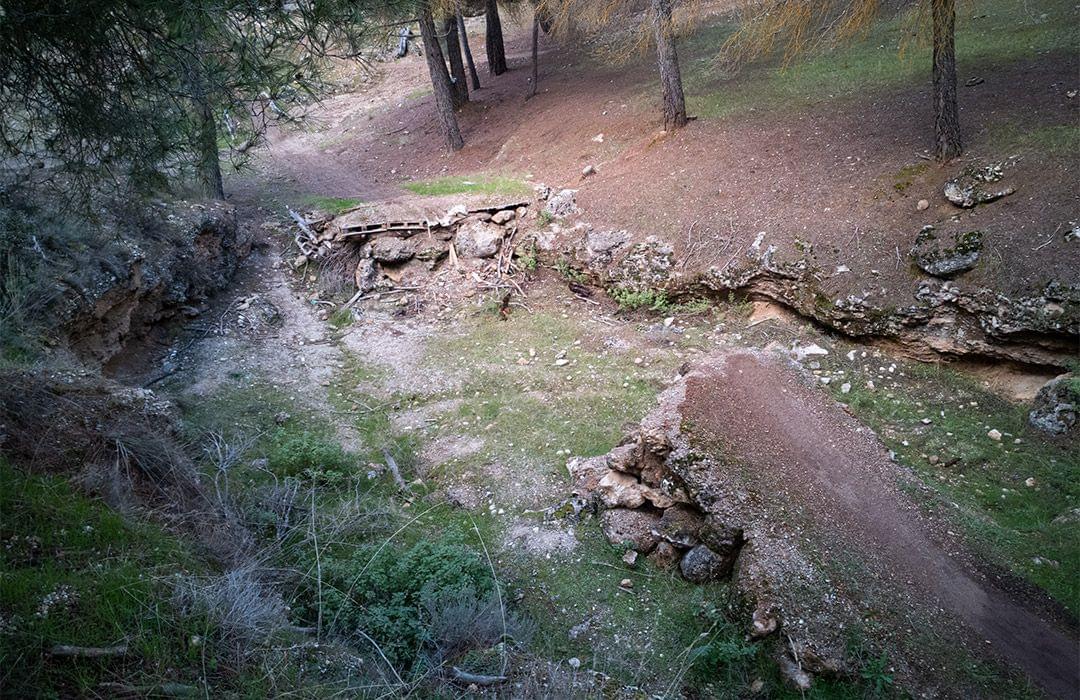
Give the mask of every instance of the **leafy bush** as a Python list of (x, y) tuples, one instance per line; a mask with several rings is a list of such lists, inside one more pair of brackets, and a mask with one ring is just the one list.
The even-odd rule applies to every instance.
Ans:
[(269, 468), (278, 475), (296, 477), (326, 483), (336, 483), (356, 468), (356, 460), (344, 451), (341, 446), (320, 433), (305, 430), (300, 432), (283, 429), (275, 433), (267, 458)]
[[(453, 617), (460, 622), (487, 620), (486, 616), (475, 614), (477, 610), (488, 610), (486, 603), (495, 588), (491, 571), (475, 550), (454, 539), (446, 538), (438, 541), (420, 541), (402, 553), (385, 548), (380, 553), (370, 546), (339, 553), (321, 551), (322, 591), (322, 619), (331, 631), (350, 638), (361, 631), (375, 641), (390, 662), (399, 670), (414, 667), (422, 655), (437, 655), (437, 646), (449, 644), (457, 654), (473, 633), (466, 629), (449, 630), (447, 620)], [(317, 617), (319, 604), (317, 586), (311, 581), (298, 597), (296, 609), (310, 620)], [(490, 640), (490, 632), (483, 630), (474, 636), (485, 643)], [(454, 606), (471, 614), (453, 615)]]

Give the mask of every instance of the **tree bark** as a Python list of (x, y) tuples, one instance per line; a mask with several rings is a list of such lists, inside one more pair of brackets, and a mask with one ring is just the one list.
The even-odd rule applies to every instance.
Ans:
[(497, 0), (486, 0), (486, 22), (485, 45), (490, 75), (499, 75), (506, 72), (507, 68), (501, 23), (498, 10)]
[(532, 30), (531, 69), (532, 72), (531, 77), (530, 89), (526, 99), (533, 97), (537, 93), (538, 87), (538, 44), (540, 25), (539, 13), (534, 10), (534, 18)]
[(473, 90), (479, 90), (481, 86), (476, 68), (469, 43), (463, 16), (460, 12), (456, 12), (456, 19), (459, 35), (467, 66), (471, 77)]
[(450, 67), (455, 107), (460, 107), (467, 103), (469, 98), (467, 81), (461, 51), (458, 28), (454, 15), (448, 15), (444, 23), (444, 30), (447, 56)]
[(425, 2), (419, 13), (419, 22), (424, 48), (424, 53), (435, 95), (437, 117), (448, 147), (454, 151), (462, 149), (464, 144), (454, 112), (454, 97), (449, 75), (438, 39), (430, 7)]
[(932, 0), (933, 46), (933, 86), (935, 145), (935, 154), (938, 160), (947, 161), (961, 154), (962, 148), (958, 113), (955, 47), (955, 0)]
[(657, 60), (662, 87), (664, 130), (672, 130), (686, 126), (687, 120), (684, 96), (672, 22), (672, 0), (650, 0), (657, 47)]
[[(200, 61), (201, 52), (197, 50), (187, 65), (187, 78), (195, 123), (194, 142), (192, 146), (194, 152), (196, 173), (203, 195), (209, 198), (224, 200), (223, 180), (220, 165), (220, 157), (217, 139), (217, 127), (204, 67)], [(201, 33), (197, 27), (192, 31), (196, 48), (202, 46)]]

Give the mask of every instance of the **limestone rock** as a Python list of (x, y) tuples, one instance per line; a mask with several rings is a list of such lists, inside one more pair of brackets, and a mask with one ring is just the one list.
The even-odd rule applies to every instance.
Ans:
[(1001, 180), (1003, 176), (1003, 169), (999, 163), (981, 168), (967, 168), (956, 177), (946, 182), (943, 191), (946, 198), (955, 205), (962, 208), (971, 208), (983, 203), (987, 203), (1016, 192), (1012, 187), (995, 190), (986, 189), (986, 185)]
[(691, 548), (700, 543), (699, 534), (704, 523), (703, 518), (697, 510), (687, 505), (677, 504), (665, 510), (655, 529), (655, 533), (657, 537), (677, 547), (686, 549)]
[(605, 264), (610, 261), (614, 253), (629, 242), (630, 236), (626, 230), (617, 230), (593, 231), (589, 230), (585, 238), (586, 262)]
[(614, 545), (619, 545), (627, 543), (636, 551), (642, 554), (649, 554), (657, 547), (657, 539), (652, 530), (660, 518), (659, 514), (649, 509), (638, 509), (614, 508), (602, 512), (600, 516), (600, 523), (602, 531), (609, 542)]
[(1080, 379), (1072, 375), (1063, 375), (1052, 380), (1040, 389), (1034, 400), (1032, 409), (1029, 413), (1029, 423), (1039, 430), (1052, 434), (1066, 434), (1075, 428), (1080, 407)]
[(515, 215), (514, 211), (510, 210), (501, 210), (492, 215), (491, 220), (494, 224), (502, 225), (507, 223), (514, 219)]
[(596, 492), (602, 504), (607, 508), (621, 507), (626, 508), (637, 508), (644, 504), (645, 500), (644, 487), (634, 476), (613, 470), (609, 470), (597, 483)]
[(568, 461), (567, 468), (574, 481), (573, 495), (588, 499), (597, 490), (600, 479), (609, 472), (608, 461), (606, 456), (585, 458), (574, 458)]
[(624, 258), (615, 265), (610, 274), (613, 287), (620, 290), (637, 291), (654, 290), (663, 286), (671, 276), (673, 264), (673, 250), (671, 246), (662, 242), (654, 236), (649, 236), (646, 240), (633, 246)]
[(485, 258), (492, 257), (498, 252), (504, 232), (502, 228), (492, 223), (469, 218), (465, 220), (460, 224), (454, 237), (454, 244), (458, 255), (467, 258)]
[(413, 257), (413, 252), (408, 240), (391, 236), (384, 236), (374, 240), (371, 245), (371, 256), (377, 261), (384, 264), (395, 264), (404, 262)]
[(543, 210), (548, 215), (555, 218), (562, 218), (579, 212), (576, 202), (576, 196), (577, 190), (571, 189), (563, 189), (551, 195), (547, 199), (547, 203)]
[(917, 235), (911, 254), (917, 266), (928, 274), (941, 278), (948, 278), (969, 270), (976, 266), (981, 252), (984, 233), (980, 231), (974, 231), (953, 234), (953, 246), (942, 246), (937, 243), (932, 227), (927, 227)]
[(369, 258), (365, 258), (358, 261), (354, 274), (354, 280), (358, 291), (362, 293), (366, 293), (374, 289), (378, 280), (379, 274), (378, 270), (373, 260)]

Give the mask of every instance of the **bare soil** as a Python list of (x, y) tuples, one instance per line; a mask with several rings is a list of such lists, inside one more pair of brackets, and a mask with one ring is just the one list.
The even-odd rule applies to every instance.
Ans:
[(957, 543), (942, 537), (897, 486), (898, 468), (874, 435), (778, 359), (741, 352), (719, 358), (689, 376), (681, 415), (707, 439), (721, 442), (724, 459), (734, 459), (792, 507), (804, 506), (828, 552), (857, 551), (874, 565), (875, 584), (890, 587), (925, 611), (943, 611), (946, 618), (958, 619), (972, 648), (982, 646), (1001, 659), (1015, 663), (1050, 694), (1062, 698), (1075, 698), (1080, 684), (1080, 667), (1077, 663), (1078, 644), (1075, 634), (1039, 614), (979, 573)]

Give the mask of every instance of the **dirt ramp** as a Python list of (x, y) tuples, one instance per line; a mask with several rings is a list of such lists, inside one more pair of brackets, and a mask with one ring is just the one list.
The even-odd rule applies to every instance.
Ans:
[[(1078, 685), (1077, 642), (1066, 630), (1042, 618), (980, 575), (970, 556), (945, 525), (923, 515), (901, 485), (914, 479), (892, 460), (873, 432), (855, 420), (784, 358), (755, 352), (709, 356), (661, 395), (658, 408), (644, 418), (638, 432), (607, 456), (572, 462), (579, 495), (593, 494), (605, 517), (632, 508), (653, 512), (667, 498), (697, 512), (701, 525), (686, 542), (684, 559), (703, 547), (728, 560), (720, 575), (730, 572), (750, 614), (749, 634), (771, 646), (793, 685), (808, 687), (812, 676), (858, 672), (850, 647), (854, 634), (878, 653), (886, 651), (905, 684), (927, 690), (940, 685), (941, 655), (964, 647), (971, 656), (991, 655), (1023, 671), (1053, 697), (1076, 698)], [(711, 532), (738, 533), (739, 547), (716, 550)], [(645, 499), (640, 507), (624, 495), (638, 489)], [(914, 640), (925, 631), (934, 641), (929, 644)], [(619, 539), (627, 534), (620, 529), (607, 535)]]

